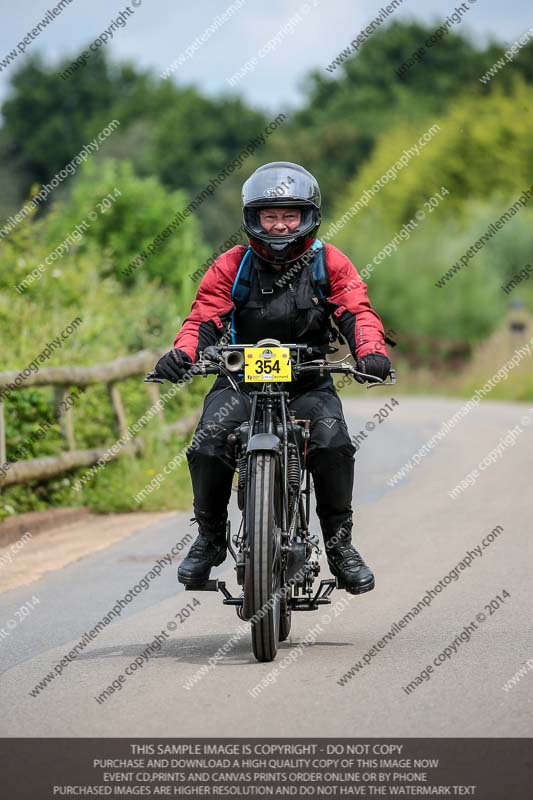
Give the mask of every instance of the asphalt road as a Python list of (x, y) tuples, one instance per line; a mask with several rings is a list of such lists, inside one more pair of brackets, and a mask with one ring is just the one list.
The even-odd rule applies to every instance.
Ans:
[[(189, 514), (178, 514), (26, 586), (0, 594), (0, 629), (17, 617), (22, 617), (0, 640), (0, 735), (7, 736), (420, 736), (484, 736), (521, 737), (533, 735), (533, 669), (506, 692), (502, 687), (532, 655), (533, 596), (531, 592), (533, 426), (524, 430), (456, 500), (448, 494), (529, 410), (526, 405), (486, 402), (457, 424), (402, 481), (392, 488), (386, 482), (461, 405), (461, 401), (405, 397), (381, 424), (373, 416), (391, 396), (376, 390), (344, 402), (347, 420), (353, 435), (375, 422), (358, 450), (356, 486), (356, 542), (376, 574), (376, 590), (357, 598), (334, 591), (335, 609), (325, 606), (318, 612), (293, 614), (293, 631), (273, 664), (258, 664), (254, 660), (248, 635), (240, 637), (219, 662), (187, 690), (184, 685), (242, 625), (232, 608), (223, 606), (221, 594), (184, 592), (175, 579), (176, 561), (126, 606), (120, 619), (109, 625), (34, 698), (29, 692), (94, 625), (189, 531)], [(427, 607), (394, 627), (434, 587), (493, 531), (492, 540), (455, 579), (449, 577)], [(117, 678), (143, 651), (153, 656), (121, 683)], [(231, 562), (214, 571), (236, 590)], [(115, 679), (119, 686), (103, 703), (95, 700)], [(337, 682), (358, 661), (363, 664), (343, 686)], [(432, 663), (434, 667), (406, 693), (404, 688)], [(194, 607), (188, 618), (175, 617), (189, 603)], [(461, 632), (477, 618), (476, 627), (459, 639)], [(29, 612), (16, 614), (25, 603)], [(486, 608), (497, 595), (503, 599)], [(265, 687), (249, 693), (263, 681)]]

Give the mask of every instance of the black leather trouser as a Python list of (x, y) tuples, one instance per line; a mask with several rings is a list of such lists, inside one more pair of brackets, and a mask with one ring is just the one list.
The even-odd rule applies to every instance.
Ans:
[[(334, 387), (329, 383), (323, 388), (311, 389), (290, 398), (289, 408), (299, 418), (311, 419), (308, 461), (314, 484), (317, 513), (325, 539), (331, 536), (340, 528), (351, 529), (355, 447), (350, 440), (339, 397)], [(202, 532), (222, 533), (227, 519), (227, 510), (236, 463), (226, 449), (227, 435), (249, 417), (251, 401), (246, 395), (241, 402), (233, 389), (215, 384), (205, 398), (202, 415), (187, 453), (194, 497), (194, 511)]]

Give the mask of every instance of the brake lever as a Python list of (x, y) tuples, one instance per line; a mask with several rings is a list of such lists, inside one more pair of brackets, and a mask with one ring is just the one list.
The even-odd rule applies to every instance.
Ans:
[(383, 380), (379, 379), (374, 376), (366, 376), (368, 381), (368, 377), (373, 377), (376, 379), (368, 384), (366, 388), (369, 389), (373, 388), (377, 386), (388, 386), (396, 384), (396, 373), (394, 369), (395, 368), (391, 368), (388, 376), (387, 377), (391, 380)]
[(150, 371), (152, 372), (148, 372), (144, 379), (144, 382), (147, 382), (163, 384), (164, 383), (164, 379), (157, 377), (157, 373), (154, 371)]

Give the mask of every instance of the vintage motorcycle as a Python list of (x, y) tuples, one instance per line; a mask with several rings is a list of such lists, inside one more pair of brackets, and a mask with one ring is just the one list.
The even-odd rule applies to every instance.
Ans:
[[(359, 372), (344, 360), (333, 362), (313, 357), (316, 352), (306, 345), (282, 344), (277, 339), (263, 339), (253, 345), (239, 344), (210, 346), (204, 350), (190, 372), (203, 376), (224, 374), (235, 392), (241, 394), (241, 382), (257, 384), (257, 390), (246, 392), (252, 403), (249, 418), (228, 435), (227, 446), (234, 451), (238, 472), (237, 496), (242, 518), (237, 534), (232, 537), (229, 521), (227, 525), (227, 547), (235, 562), (236, 578), (243, 591), (239, 597), (233, 597), (223, 580), (215, 579), (185, 588), (196, 591), (221, 591), (224, 596), (223, 604), (235, 606), (239, 618), (250, 621), (254, 657), (266, 663), (275, 659), (279, 643), (289, 637), (292, 611), (317, 610), (321, 604), (329, 604), (333, 588), (342, 588), (334, 578), (322, 579), (315, 592), (314, 583), (320, 572), (319, 561), (321, 551), (318, 536), (309, 530), (311, 483), (307, 460), (307, 450), (310, 433), (310, 419), (298, 419), (289, 411), (289, 393), (283, 390), (283, 384), (309, 372), (346, 374), (369, 381), (367, 388), (395, 383), (395, 373), (392, 368), (386, 381)], [(154, 371), (146, 376), (145, 381), (163, 382)]]

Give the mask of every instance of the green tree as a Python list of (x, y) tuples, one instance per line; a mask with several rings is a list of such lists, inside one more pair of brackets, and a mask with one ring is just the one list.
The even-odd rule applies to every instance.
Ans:
[(319, 177), (326, 200), (326, 214), (330, 209), (328, 197), (338, 195), (346, 183), (351, 181), (371, 155), (375, 144), (382, 135), (404, 125), (407, 120), (415, 126), (423, 123), (426, 119), (442, 115), (454, 98), (467, 93), (474, 98), (490, 93), (495, 86), (510, 94), (517, 75), (530, 83), (533, 79), (533, 43), (523, 48), (513, 62), (505, 67), (486, 87), (478, 80), (502, 55), (505, 48), (494, 43), (483, 49), (478, 49), (467, 36), (452, 32), (433, 47), (425, 49), (422, 64), (416, 64), (399, 78), (397, 70), (425, 41), (440, 23), (424, 25), (414, 22), (394, 22), (376, 31), (358, 50), (332, 72), (325, 69), (311, 71), (304, 85), (305, 103), (293, 116), (290, 123), (272, 145), (280, 157), (288, 158), (291, 153), (301, 153), (307, 167)]
[(128, 106), (141, 101), (145, 79), (126, 66), (112, 69), (102, 54), (96, 53), (90, 58), (85, 67), (79, 70), (73, 78), (62, 80), (58, 75), (71, 62), (66, 60), (56, 67), (47, 67), (39, 56), (32, 57), (14, 74), (11, 84), (11, 94), (2, 107), (4, 122), (3, 131), (12, 156), (19, 160), (31, 183), (45, 183), (69, 162), (109, 121), (118, 116), (117, 101), (121, 94), (128, 99), (122, 101), (119, 121), (124, 124), (129, 120), (123, 116)]
[[(486, 337), (503, 322), (508, 299), (500, 287), (527, 263), (533, 246), (532, 210), (523, 207), (442, 289), (435, 284), (533, 183), (533, 146), (530, 134), (533, 118), (530, 87), (518, 81), (510, 95), (497, 88), (489, 96), (465, 97), (453, 102), (445, 116), (427, 119), (422, 125), (406, 122), (381, 136), (370, 159), (341, 198), (331, 219), (343, 226), (331, 241), (350, 256), (358, 268), (367, 274), (371, 297), (387, 325), (404, 334), (403, 342), (416, 352), (429, 337), (472, 344)], [(404, 151), (412, 149), (429, 125), (437, 125), (433, 138), (395, 175), (390, 171)], [(368, 199), (367, 208), (356, 203), (388, 171), (390, 180)], [(435, 209), (425, 203), (439, 191), (442, 197)], [(396, 236), (395, 248), (391, 245), (387, 256), (381, 252)], [(399, 237), (405, 223), (411, 223), (411, 231)], [(341, 220), (349, 208), (355, 212)]]
[(407, 120), (381, 137), (372, 156), (338, 202), (332, 218), (338, 219), (383, 175), (395, 164), (403, 153), (418, 144), (420, 138), (432, 125), (439, 125), (432, 137), (397, 175), (371, 199), (367, 210), (361, 211), (356, 220), (376, 217), (385, 230), (394, 230), (410, 219), (428, 198), (444, 184), (451, 194), (446, 199), (446, 209), (460, 216), (464, 202), (472, 198), (485, 199), (497, 194), (506, 199), (514, 193), (518, 195), (533, 183), (533, 140), (530, 134), (533, 123), (532, 89), (519, 80), (510, 94), (496, 88), (490, 95), (459, 98), (442, 118), (431, 117), (420, 123)]
[[(167, 192), (156, 177), (144, 178), (136, 176), (130, 163), (108, 160), (98, 164), (89, 160), (75, 179), (69, 204), (61, 204), (50, 217), (46, 230), (46, 238), (50, 248), (62, 240), (93, 212), (99, 217), (86, 231), (78, 247), (82, 252), (94, 244), (105, 257), (100, 267), (101, 274), (105, 277), (110, 274), (129, 288), (142, 280), (157, 279), (160, 285), (172, 289), (178, 307), (184, 311), (190, 305), (195, 286), (188, 276), (207, 258), (208, 252), (202, 240), (199, 224), (193, 216), (189, 217), (170, 232), (168, 238), (160, 240), (151, 254), (146, 250), (156, 237), (174, 220), (177, 213), (187, 205), (187, 195), (182, 191)], [(101, 201), (108, 196), (112, 198), (110, 208), (104, 209)], [(147, 258), (132, 264), (143, 250), (147, 253)]]
[(31, 183), (45, 183), (61, 169), (112, 119), (117, 119), (121, 125), (105, 144), (106, 153), (118, 157), (124, 154), (141, 174), (156, 174), (168, 188), (181, 188), (195, 194), (247, 145), (251, 138), (262, 132), (267, 120), (266, 114), (250, 109), (241, 99), (228, 97), (217, 99), (206, 98), (194, 87), (181, 87), (169, 80), (164, 81), (129, 64), (114, 64), (101, 52), (97, 52), (71, 78), (61, 79), (60, 75), (71, 62), (70, 58), (53, 67), (45, 65), (39, 56), (31, 58), (12, 78), (11, 94), (2, 107), (4, 119), (3, 136), (11, 157), (17, 160), (27, 182), (23, 190), (28, 191)]

